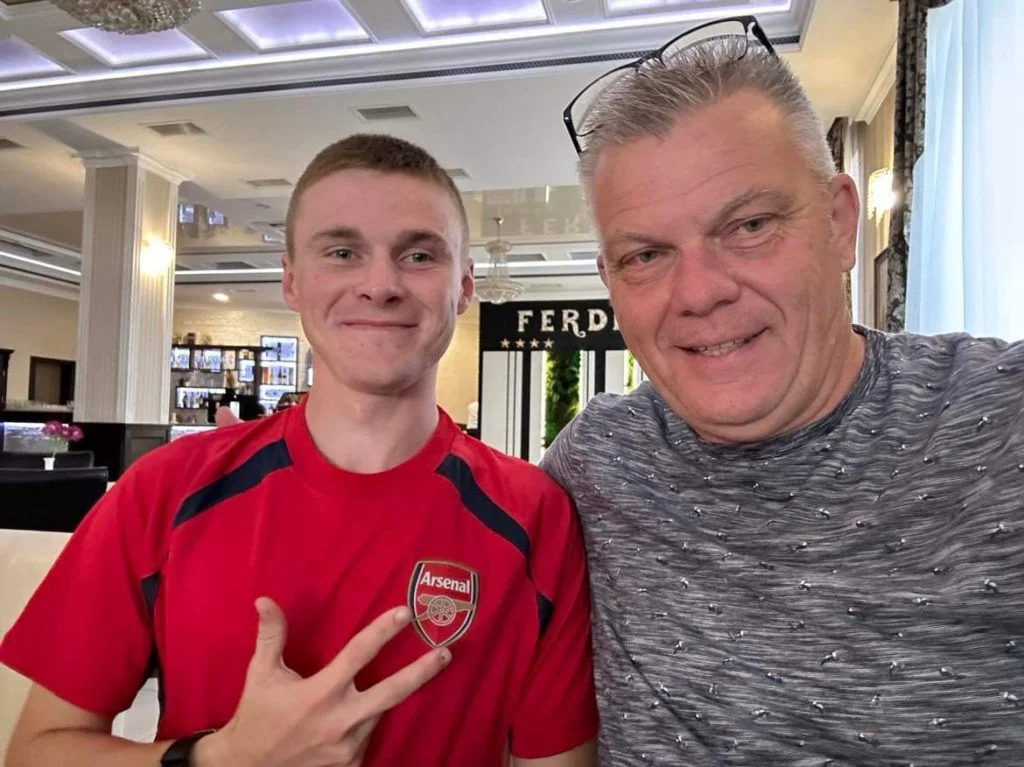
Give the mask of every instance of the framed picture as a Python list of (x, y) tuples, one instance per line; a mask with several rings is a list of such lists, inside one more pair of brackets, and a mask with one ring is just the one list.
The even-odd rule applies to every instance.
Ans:
[(191, 370), (191, 349), (188, 347), (172, 346), (171, 361), (171, 370), (183, 372)]
[(234, 370), (236, 366), (236, 354), (235, 350), (224, 350), (222, 356), (222, 370)]
[(889, 249), (887, 248), (877, 255), (874, 260), (874, 323), (876, 328), (882, 330), (886, 329), (887, 310), (889, 287), (888, 269)]

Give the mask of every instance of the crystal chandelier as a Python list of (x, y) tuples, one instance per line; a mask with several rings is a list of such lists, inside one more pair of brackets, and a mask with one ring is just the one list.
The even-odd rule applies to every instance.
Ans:
[(511, 279), (508, 262), (506, 256), (513, 246), (508, 242), (501, 239), (501, 225), (504, 220), (500, 217), (494, 217), (497, 233), (496, 239), (490, 241), (484, 245), (489, 255), (489, 266), (486, 278), (476, 284), (475, 293), (480, 300), (496, 304), (501, 304), (516, 298), (524, 291), (524, 285)]
[(182, 25), (191, 19), (201, 7), (201, 0), (54, 0), (54, 4), (80, 22), (105, 31), (123, 34), (144, 34), (169, 30)]

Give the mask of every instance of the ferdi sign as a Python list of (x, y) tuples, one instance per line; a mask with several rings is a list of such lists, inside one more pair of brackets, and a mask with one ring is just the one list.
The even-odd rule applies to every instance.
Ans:
[(548, 351), (577, 349), (594, 350), (622, 350), (626, 348), (614, 317), (610, 302), (605, 299), (592, 301), (534, 302), (515, 302), (503, 304), (481, 304), (480, 331), (480, 351)]

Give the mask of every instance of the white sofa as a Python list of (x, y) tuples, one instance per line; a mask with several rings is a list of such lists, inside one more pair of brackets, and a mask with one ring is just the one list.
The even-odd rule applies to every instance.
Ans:
[[(69, 536), (61, 533), (31, 532), (0, 529), (0, 637), (9, 629), (67, 541)], [(155, 734), (158, 711), (156, 684), (151, 680), (140, 692), (131, 708), (116, 719), (113, 726), (114, 733), (136, 741), (151, 742)], [(0, 764), (30, 685), (29, 681), (0, 664)], [(65, 628), (55, 626), (54, 630), (59, 631)]]

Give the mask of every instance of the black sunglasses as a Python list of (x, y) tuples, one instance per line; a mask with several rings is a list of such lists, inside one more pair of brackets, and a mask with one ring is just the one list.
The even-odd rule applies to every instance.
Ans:
[(739, 54), (738, 59), (745, 55), (752, 35), (770, 54), (777, 55), (767, 36), (754, 16), (740, 16), (712, 21), (690, 29), (672, 39), (660, 48), (641, 57), (612, 69), (595, 79), (576, 95), (563, 112), (563, 121), (578, 155), (582, 153), (581, 139), (595, 132), (599, 126), (594, 126), (582, 131), (587, 115), (600, 93), (630, 70), (639, 74), (645, 64), (655, 61), (665, 64), (665, 59), (687, 48), (710, 39), (742, 38), (747, 43)]

